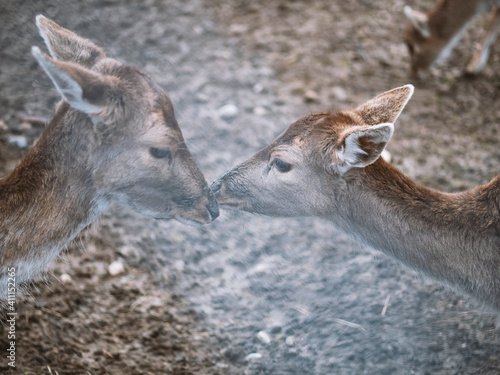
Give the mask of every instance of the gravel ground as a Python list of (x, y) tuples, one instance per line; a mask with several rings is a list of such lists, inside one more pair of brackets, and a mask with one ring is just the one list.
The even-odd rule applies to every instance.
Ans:
[[(9, 374), (351, 374), (500, 374), (499, 339), (492, 317), (467, 300), (432, 281), (425, 280), (388, 257), (356, 243), (327, 223), (316, 219), (275, 219), (237, 212), (223, 212), (219, 220), (197, 229), (174, 222), (156, 222), (116, 206), (78, 240), (25, 301), (20, 303), (16, 335), (17, 365), (15, 371), (0, 360), (0, 369)], [(250, 2), (225, 0), (159, 1), (90, 0), (85, 2), (0, 0), (0, 172), (9, 173), (43, 129), (41, 124), (26, 121), (25, 115), (49, 119), (59, 96), (30, 54), (30, 46), (43, 44), (35, 29), (34, 16), (40, 13), (102, 46), (109, 55), (139, 68), (159, 82), (170, 95), (187, 142), (209, 183), (268, 143), (298, 117), (318, 111), (352, 107), (388, 89), (409, 83), (409, 60), (402, 39), (404, 1), (254, 0)], [(481, 16), (445, 65), (431, 70), (426, 81), (416, 82), (416, 93), (398, 121), (389, 149), (395, 165), (426, 186), (452, 192), (485, 183), (499, 172), (500, 78), (500, 54), (495, 49), (485, 70), (474, 79), (462, 75), (486, 20)], [(126, 268), (122, 274), (110, 277), (107, 266), (118, 259)], [(420, 9), (433, 3), (425, 0), (409, 4)], [(8, 344), (5, 331), (0, 337), (1, 350)], [(15, 135), (27, 140), (27, 146), (15, 142)]]

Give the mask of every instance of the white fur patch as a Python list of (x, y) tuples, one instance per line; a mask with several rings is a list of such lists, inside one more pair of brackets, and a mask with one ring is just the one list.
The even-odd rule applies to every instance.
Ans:
[[(376, 144), (383, 144), (383, 148), (388, 143), (394, 132), (394, 126), (390, 123), (384, 123), (355, 131), (348, 135), (345, 140), (345, 148), (341, 149), (337, 154), (338, 159), (344, 163), (337, 166), (337, 170), (341, 173), (344, 173), (354, 167), (363, 167), (372, 163), (378, 158), (383, 150), (365, 150), (361, 148), (359, 140), (362, 137), (370, 136), (370, 142)], [(367, 163), (366, 158), (359, 158), (365, 155), (369, 155), (368, 161)]]
[(83, 99), (83, 92), (81, 86), (71, 77), (66, 73), (61, 70), (49, 60), (45, 57), (38, 47), (32, 47), (32, 53), (33, 55), (41, 66), (46, 72), (53, 82), (56, 88), (63, 97), (72, 107), (89, 115), (97, 114), (103, 109), (100, 107), (92, 104)]

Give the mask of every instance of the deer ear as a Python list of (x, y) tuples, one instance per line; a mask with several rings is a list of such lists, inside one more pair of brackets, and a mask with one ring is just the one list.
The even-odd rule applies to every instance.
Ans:
[(343, 173), (352, 168), (359, 168), (364, 167), (376, 161), (384, 150), (394, 131), (394, 127), (392, 123), (386, 123), (373, 126), (364, 126), (351, 128), (344, 134), (340, 141), (340, 149), (337, 153), (337, 157), (342, 162), (339, 166), (339, 171)]
[(406, 105), (413, 94), (414, 90), (414, 85), (409, 84), (383, 93), (368, 101), (355, 109), (355, 112), (361, 116), (365, 124), (370, 125), (376, 125), (386, 123), (394, 123)]
[(422, 36), (427, 38), (431, 36), (428, 17), (425, 13), (415, 10), (414, 10), (409, 6), (404, 6), (404, 12), (409, 21), (412, 23), (415, 28)]
[(101, 59), (105, 57), (105, 53), (102, 49), (86, 39), (81, 37), (67, 29), (63, 28), (49, 19), (39, 14), (36, 18), (36, 23), (40, 33), (52, 57), (57, 60), (77, 63), (90, 68), (94, 65)]
[(72, 107), (93, 117), (100, 117), (101, 114), (109, 112), (104, 110), (107, 105), (107, 98), (111, 89), (109, 79), (99, 74), (88, 69), (72, 63), (57, 61), (42, 53), (38, 47), (32, 47), (32, 51), (33, 55), (50, 78), (61, 95)]

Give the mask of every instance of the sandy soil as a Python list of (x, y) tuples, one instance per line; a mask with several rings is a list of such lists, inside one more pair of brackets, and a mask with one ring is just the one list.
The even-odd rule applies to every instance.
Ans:
[[(356, 243), (324, 221), (309, 219), (274, 219), (227, 211), (211, 225), (193, 229), (176, 222), (157, 222), (115, 206), (71, 247), (45, 280), (36, 284), (31, 297), (19, 301), (16, 333), (17, 369), (10, 369), (3, 354), (0, 370), (8, 374), (211, 374), (500, 374), (499, 337), (491, 316), (483, 312), (474, 303), (429, 280), (425, 280), (389, 258)], [(84, 2), (0, 0), (0, 172), (7, 175), (43, 130), (43, 124), (26, 122), (25, 115), (49, 119), (59, 97), (30, 54), (31, 45), (43, 45), (33, 22), (39, 12), (102, 46), (111, 56), (141, 69), (160, 83), (171, 96), (184, 135), (209, 182), (262, 147), (297, 118), (313, 112), (355, 106), (381, 92), (408, 83), (408, 57), (403, 42), (403, 0), (343, 1), (224, 0), (156, 1), (93, 0)], [(416, 82), (416, 93), (397, 123), (395, 135), (389, 146), (395, 165), (426, 186), (452, 192), (485, 183), (500, 171), (500, 80), (498, 47), (481, 75), (471, 78), (462, 75), (486, 19), (481, 16), (445, 65), (432, 69), (426, 81)], [(110, 277), (106, 268), (117, 259), (125, 265), (125, 273)], [(26, 137), (27, 147), (16, 145), (12, 136)], [(2, 353), (8, 342), (5, 330), (0, 335)], [(424, 0), (410, 4), (421, 8), (433, 2)], [(62, 283), (62, 274), (69, 274), (72, 281)]]

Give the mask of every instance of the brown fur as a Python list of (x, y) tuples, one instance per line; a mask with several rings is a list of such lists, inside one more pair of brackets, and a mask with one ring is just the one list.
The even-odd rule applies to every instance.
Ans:
[[(445, 49), (449, 49), (443, 58), (447, 56), (471, 20), (476, 14), (484, 12), (493, 6), (492, 17), (490, 24), (485, 32), (479, 47), (467, 68), (467, 72), (472, 73), (478, 72), (485, 64), (489, 54), (489, 47), (493, 41), (500, 26), (500, 13), (495, 5), (500, 5), (500, 1), (494, 0), (438, 0), (434, 7), (425, 12), (411, 11), (416, 17), (408, 19), (405, 35), (405, 41), (409, 50), (411, 61), (411, 75), (416, 78), (420, 71), (427, 69), (434, 63)], [(430, 35), (425, 35), (426, 30)]]
[(53, 57), (47, 56), (34, 47), (33, 54), (64, 98), (40, 139), (21, 161), (11, 175), (0, 180), (0, 299), (6, 299), (7, 269), (15, 267), (17, 285), (28, 282), (54, 260), (65, 245), (104, 211), (111, 202), (116, 202), (149, 216), (161, 219), (174, 218), (187, 223), (209, 223), (218, 216), (218, 206), (203, 176), (185, 143), (169, 98), (153, 81), (135, 68), (125, 66), (105, 56), (102, 50), (89, 41), (39, 15), (37, 20), (40, 31)]
[[(212, 187), (221, 205), (272, 216), (315, 216), (325, 218), (357, 239), (392, 256), (411, 267), (473, 297), (500, 312), (500, 175), (487, 184), (465, 192), (450, 194), (429, 189), (411, 180), (379, 156), (390, 138), (390, 126), (376, 122), (393, 124), (405, 106), (413, 91), (409, 85), (380, 95), (355, 109), (332, 114), (324, 113), (299, 120), (269, 146), (223, 176)], [(272, 168), (272, 160), (277, 157), (292, 165), (286, 174)], [(300, 137), (301, 141), (285, 145), (280, 141), (292, 135)], [(363, 135), (349, 141), (347, 138), (357, 134)], [(347, 162), (345, 154), (351, 155)]]

